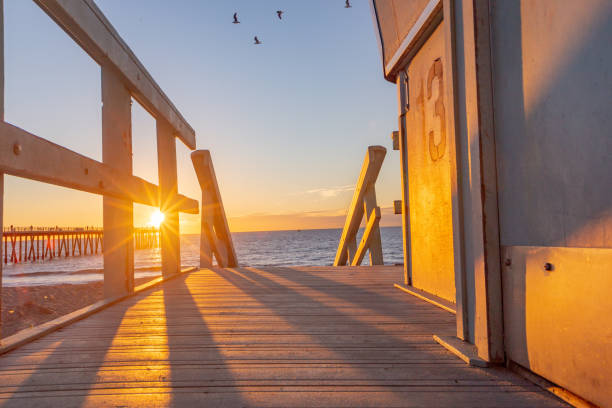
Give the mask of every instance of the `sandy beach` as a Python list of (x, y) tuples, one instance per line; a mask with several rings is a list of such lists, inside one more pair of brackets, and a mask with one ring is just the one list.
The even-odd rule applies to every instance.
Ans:
[[(2, 338), (7, 337), (21, 330), (26, 329), (56, 318), (89, 305), (103, 299), (103, 281), (80, 284), (66, 284), (31, 286), (15, 287), (2, 287)], [(144, 277), (135, 279), (135, 285), (142, 284), (156, 277)]]

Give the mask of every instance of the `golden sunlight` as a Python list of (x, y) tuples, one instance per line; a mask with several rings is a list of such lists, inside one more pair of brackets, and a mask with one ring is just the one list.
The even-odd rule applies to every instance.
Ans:
[(159, 228), (165, 218), (165, 215), (158, 209), (151, 214), (151, 215), (149, 223), (152, 227)]

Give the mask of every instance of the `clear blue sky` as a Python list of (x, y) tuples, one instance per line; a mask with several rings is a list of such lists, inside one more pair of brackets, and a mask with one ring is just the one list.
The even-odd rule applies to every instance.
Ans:
[[(353, 8), (344, 9), (344, 0), (173, 0), (96, 0), (98, 5), (196, 131), (198, 148), (211, 149), (228, 216), (237, 229), (253, 229), (253, 223), (261, 222), (261, 229), (279, 228), (273, 217), (287, 221), (287, 214), (308, 218), (312, 227), (319, 216), (322, 227), (329, 227), (348, 206), (352, 192), (348, 186), (355, 184), (367, 145), (382, 144), (389, 150), (377, 186), (380, 207), (388, 207), (400, 197), (399, 154), (391, 150), (389, 133), (397, 128), (395, 87), (383, 79), (379, 52), (368, 1), (352, 0)], [(6, 121), (96, 159), (101, 159), (100, 68), (30, 0), (5, 0), (6, 66)], [(11, 178), (7, 182), (5, 223), (23, 224), (25, 218), (48, 224), (71, 224), (61, 215), (66, 207), (75, 224), (101, 224), (101, 200), (95, 196)], [(135, 174), (157, 182), (154, 120), (134, 103), (133, 128)], [(200, 197), (186, 147), (178, 148), (180, 191), (192, 197)], [(139, 209), (136, 223), (146, 218), (147, 209)], [(238, 11), (241, 24), (231, 24), (233, 12)], [(34, 191), (41, 199), (24, 206)], [(285, 11), (282, 22), (275, 16), (277, 8)], [(259, 46), (252, 45), (255, 34), (264, 42)], [(397, 217), (389, 216), (387, 222), (399, 222)]]

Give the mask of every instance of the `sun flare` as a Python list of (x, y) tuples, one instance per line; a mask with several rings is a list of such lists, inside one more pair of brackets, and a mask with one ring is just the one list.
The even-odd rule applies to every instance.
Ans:
[(155, 228), (159, 228), (163, 221), (164, 221), (165, 215), (159, 210), (155, 210), (151, 215), (149, 224)]

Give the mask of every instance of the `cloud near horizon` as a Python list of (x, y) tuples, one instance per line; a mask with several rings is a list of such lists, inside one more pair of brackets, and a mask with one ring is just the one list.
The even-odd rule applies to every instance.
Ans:
[(328, 198), (335, 197), (341, 193), (353, 191), (356, 187), (353, 185), (347, 185), (343, 186), (323, 188), (308, 190), (301, 194), (316, 194), (324, 198)]
[[(310, 211), (280, 214), (258, 213), (235, 217), (229, 217), (228, 222), (231, 232), (259, 231), (290, 230), (299, 229), (316, 229), (343, 228), (346, 218), (346, 209), (337, 209), (339, 210), (317, 211)], [(381, 226), (401, 226), (401, 216), (395, 215), (392, 207), (381, 208)], [(365, 222), (361, 222), (363, 227)]]

